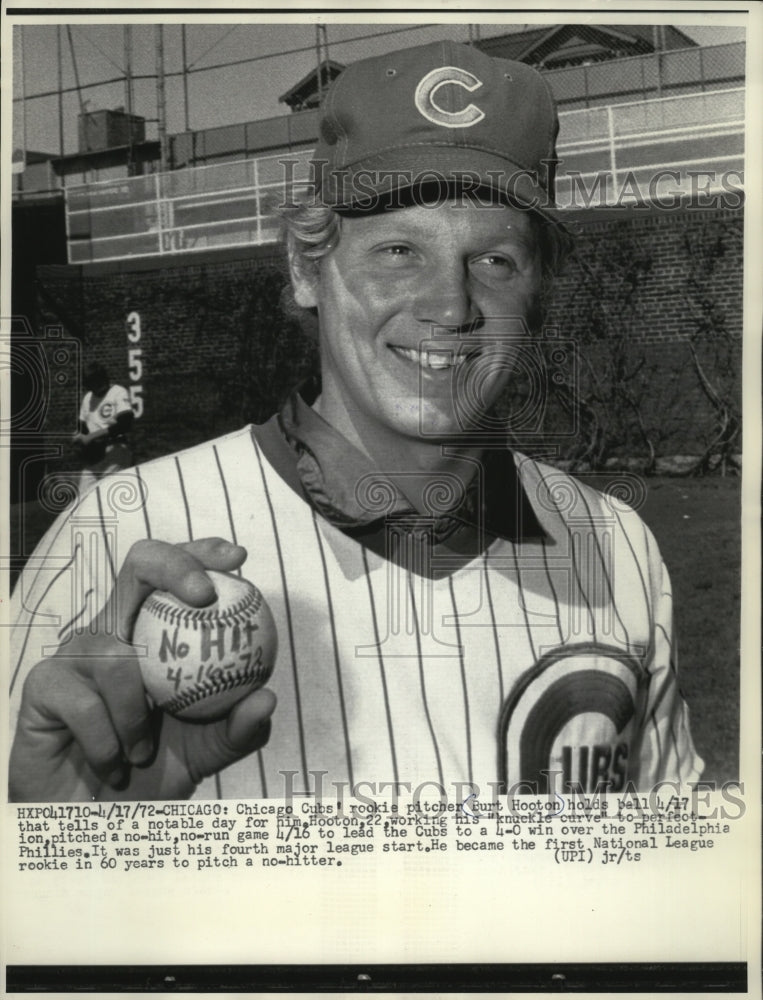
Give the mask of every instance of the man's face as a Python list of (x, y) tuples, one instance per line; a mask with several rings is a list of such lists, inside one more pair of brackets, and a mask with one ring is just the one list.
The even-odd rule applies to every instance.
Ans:
[(302, 306), (316, 306), (319, 312), (322, 377), (321, 415), (356, 443), (372, 443), (374, 434), (391, 431), (407, 438), (437, 439), (457, 435), (468, 425), (479, 426), (481, 416), (493, 406), (512, 374), (512, 351), (540, 287), (540, 268), (533, 226), (528, 213), (505, 206), (483, 206), (462, 200), (343, 219), (339, 245), (322, 260), (316, 281), (295, 280), (296, 299)]

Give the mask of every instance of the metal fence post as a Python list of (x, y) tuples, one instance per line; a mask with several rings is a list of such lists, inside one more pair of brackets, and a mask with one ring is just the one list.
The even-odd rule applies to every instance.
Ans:
[[(66, 186), (63, 187), (64, 211), (65, 227), (67, 250), (67, 257), (68, 263), (75, 263), (72, 259), (72, 243), (70, 233), (71, 228), (70, 224), (69, 209), (69, 196)], [(90, 257), (92, 261), (92, 242), (90, 245)]]
[(610, 172), (612, 177), (613, 187), (616, 191), (617, 185), (617, 168), (615, 146), (614, 109), (612, 105), (606, 105), (607, 115), (607, 120), (609, 147)]
[(161, 174), (157, 172), (154, 176), (155, 180), (156, 213), (157, 225), (158, 253), (164, 254), (163, 227), (163, 216), (160, 183)]
[(256, 222), (256, 241), (259, 246), (262, 242), (261, 229), (261, 210), (259, 184), (258, 157), (255, 157), (252, 162), (253, 164), (253, 175), (255, 198)]

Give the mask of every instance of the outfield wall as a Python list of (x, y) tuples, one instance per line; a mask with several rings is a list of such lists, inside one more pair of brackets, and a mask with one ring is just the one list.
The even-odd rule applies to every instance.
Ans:
[[(571, 219), (578, 249), (557, 284), (547, 319), (548, 346), (563, 342), (566, 352), (547, 388), (553, 402), (543, 411), (520, 403), (538, 393), (537, 384), (518, 385), (514, 412), (523, 412), (522, 445), (542, 450), (538, 415), (556, 435), (550, 454), (599, 463), (636, 455), (701, 454), (718, 430), (718, 398), (738, 407), (741, 369), (743, 219), (741, 210), (697, 208), (671, 212), (637, 209), (588, 212)], [(133, 435), (136, 459), (142, 461), (267, 417), (315, 362), (315, 345), (279, 307), (287, 277), (279, 248), (263, 247), (154, 259), (76, 266), (43, 266), (37, 271), (37, 310), (32, 333), (19, 340), (46, 354), (49, 363), (48, 400), (40, 431), (59, 453), (46, 459), (48, 470), (73, 468), (74, 457), (64, 442), (75, 429), (81, 391), (76, 369), (94, 359), (105, 363), (114, 379), (129, 386), (141, 415)], [(583, 404), (570, 416), (567, 406), (575, 394)]]

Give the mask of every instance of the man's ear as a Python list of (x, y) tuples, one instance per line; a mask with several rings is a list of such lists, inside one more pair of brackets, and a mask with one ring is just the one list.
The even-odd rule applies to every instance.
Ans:
[(301, 308), (312, 308), (317, 306), (317, 295), (318, 273), (317, 265), (311, 261), (306, 262), (290, 248), (288, 258), (291, 282), (295, 301)]

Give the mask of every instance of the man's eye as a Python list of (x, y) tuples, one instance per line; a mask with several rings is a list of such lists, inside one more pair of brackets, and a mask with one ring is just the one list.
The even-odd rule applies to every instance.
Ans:
[(405, 245), (399, 244), (395, 244), (381, 247), (380, 252), (386, 256), (390, 257), (393, 259), (404, 259), (412, 254), (411, 248)]
[(489, 254), (479, 258), (473, 262), (472, 266), (477, 268), (493, 277), (506, 277), (512, 275), (516, 272), (517, 268), (516, 262), (512, 258), (497, 254)]

